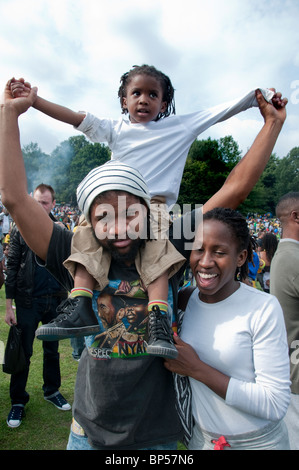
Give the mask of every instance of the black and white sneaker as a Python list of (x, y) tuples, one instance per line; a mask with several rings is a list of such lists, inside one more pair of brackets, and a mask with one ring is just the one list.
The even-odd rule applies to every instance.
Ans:
[(12, 405), (12, 407), (9, 413), (7, 420), (7, 424), (10, 428), (14, 428), (19, 427), (21, 423), (25, 413), (24, 409), (24, 405), (20, 404), (14, 404), (16, 405)]
[(62, 302), (57, 308), (58, 317), (47, 324), (43, 325), (37, 329), (35, 334), (38, 339), (46, 341), (58, 341), (63, 339), (72, 338), (91, 335), (99, 332), (100, 327), (92, 307), (92, 298), (84, 296), (79, 296), (72, 298), (70, 297)]
[(67, 401), (61, 394), (60, 392), (57, 392), (52, 395), (46, 397), (46, 395), (44, 398), (45, 400), (50, 402), (51, 403), (60, 410), (67, 411), (71, 409), (71, 406)]
[(147, 345), (147, 352), (148, 354), (166, 358), (174, 359), (178, 356), (178, 352), (174, 344), (173, 339), (173, 333), (169, 321), (167, 314), (162, 314), (158, 306), (154, 305), (152, 310), (149, 314), (149, 339)]

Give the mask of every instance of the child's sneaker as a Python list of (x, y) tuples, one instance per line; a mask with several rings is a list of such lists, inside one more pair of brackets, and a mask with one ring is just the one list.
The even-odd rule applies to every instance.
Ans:
[(38, 339), (46, 341), (56, 341), (69, 338), (92, 335), (99, 332), (100, 327), (97, 319), (92, 307), (92, 298), (84, 296), (79, 296), (75, 297), (70, 297), (62, 302), (57, 309), (58, 317), (47, 324), (43, 325), (37, 329), (35, 334)]
[(149, 340), (147, 344), (147, 352), (148, 354), (162, 357), (167, 358), (174, 359), (177, 357), (178, 353), (173, 341), (173, 333), (169, 323), (168, 314), (162, 314), (158, 306), (155, 304), (149, 314)]

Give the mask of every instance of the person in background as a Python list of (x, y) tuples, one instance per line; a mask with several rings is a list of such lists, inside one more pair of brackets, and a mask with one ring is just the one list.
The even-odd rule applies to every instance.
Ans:
[(282, 237), (272, 260), (270, 271), (270, 293), (276, 296), (282, 307), (287, 331), (290, 360), (291, 396), (291, 402), (285, 420), (289, 433), (291, 450), (299, 450), (299, 443), (298, 439), (299, 433), (299, 356), (298, 352), (299, 340), (299, 192), (292, 192), (284, 195), (279, 201), (276, 207), (276, 215), (279, 219), (282, 227)]
[(2, 245), (3, 250), (2, 267), (3, 272), (4, 276), (4, 279), (6, 279), (7, 273), (7, 262), (9, 250), (9, 243), (5, 243), (5, 241)]
[(0, 243), (0, 289), (1, 289), (3, 285), (5, 280), (3, 266), (3, 259), (4, 257), (3, 250), (1, 242)]
[[(26, 388), (30, 365), (30, 359), (33, 353), (33, 343), (39, 322), (46, 323), (57, 316), (56, 309), (63, 299), (67, 297), (67, 292), (45, 268), (38, 261), (32, 250), (27, 245), (16, 226), (12, 231), (7, 263), (7, 274), (5, 286), (6, 298), (6, 312), (5, 321), (10, 326), (15, 324), (22, 330), (22, 344), (27, 362), (27, 366), (24, 371), (11, 375), (10, 386), (11, 409), (8, 415), (7, 422), (8, 426), (14, 428), (20, 426), (24, 415), (24, 409), (30, 398)], [(71, 410), (70, 405), (59, 391), (61, 385), (60, 364), (58, 348), (59, 342), (43, 343), (43, 388), (44, 398), (61, 410)], [(48, 215), (49, 219), (53, 218), (51, 211), (55, 204), (55, 195), (52, 187), (41, 183), (34, 191), (33, 197)], [(16, 310), (12, 307), (15, 300)], [(37, 231), (36, 236), (39, 236)]]
[(263, 267), (261, 270), (261, 282), (262, 280), (261, 286), (264, 291), (268, 293), (270, 292), (270, 268), (273, 257), (276, 251), (278, 244), (277, 236), (270, 232), (266, 232), (261, 240), (261, 245), (258, 254)]
[(7, 242), (7, 238), (10, 233), (12, 224), (12, 219), (9, 213), (5, 207), (4, 207), (2, 212), (0, 213), (1, 233), (1, 237), (5, 240), (3, 241)]

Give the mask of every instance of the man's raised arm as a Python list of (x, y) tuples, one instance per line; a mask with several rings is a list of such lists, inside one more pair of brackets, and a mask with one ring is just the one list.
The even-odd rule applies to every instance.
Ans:
[(34, 101), (37, 93), (37, 89), (33, 87), (28, 97), (13, 98), (10, 89), (10, 81), (6, 86), (1, 100), (0, 119), (0, 190), (3, 203), (8, 210), (19, 229), (24, 239), (28, 245), (41, 259), (45, 260), (47, 255), (48, 248), (53, 228), (53, 223), (41, 206), (27, 193), (27, 182), (23, 158), (20, 143), (18, 119), (21, 114), (27, 111)]
[(203, 211), (206, 212), (216, 207), (226, 207), (236, 209), (247, 197), (261, 176), (268, 162), (282, 127), (286, 118), (286, 109), (287, 99), (282, 99), (281, 94), (277, 92), (273, 98), (273, 105), (265, 101), (260, 91), (257, 90), (256, 95), (260, 111), (264, 119), (264, 125), (247, 153), (234, 168), (229, 175), (221, 189), (204, 204)]

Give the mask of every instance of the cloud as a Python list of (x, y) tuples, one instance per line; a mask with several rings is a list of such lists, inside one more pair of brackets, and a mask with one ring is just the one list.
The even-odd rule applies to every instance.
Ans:
[[(294, 92), (290, 84), (299, 79), (298, 28), (299, 5), (297, 0), (211, 0), (207, 2), (203, 0), (113, 0), (105, 1), (91, 0), (27, 0), (25, 4), (19, 0), (2, 0), (0, 4), (0, 55), (1, 63), (0, 78), (3, 85), (12, 76), (23, 76), (39, 88), (39, 95), (75, 110), (88, 110), (96, 115), (118, 118), (120, 111), (117, 95), (120, 76), (135, 64), (149, 63), (160, 69), (170, 77), (176, 90), (176, 108), (178, 113), (187, 113), (233, 99), (258, 86), (276, 86), (289, 98)], [(59, 142), (77, 133), (74, 129), (31, 110), (21, 121), (22, 142), (38, 142), (43, 151), (51, 152)], [(229, 132), (240, 144), (240, 148), (247, 148), (262, 122), (256, 109), (209, 130), (204, 135), (219, 135), (223, 132)], [(295, 119), (288, 119), (276, 147), (282, 157), (293, 147), (299, 144)], [(299, 104), (290, 101), (288, 108), (289, 115), (298, 115)]]

